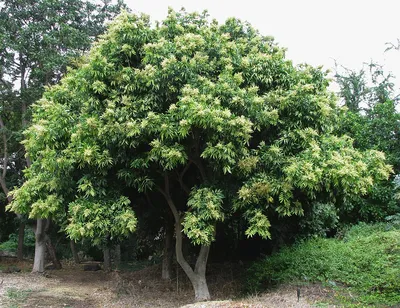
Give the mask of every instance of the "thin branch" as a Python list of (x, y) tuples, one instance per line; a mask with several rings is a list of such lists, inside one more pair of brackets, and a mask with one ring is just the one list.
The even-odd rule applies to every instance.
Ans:
[(192, 162), (190, 160), (189, 162), (185, 167), (182, 172), (181, 171), (180, 178), (184, 179), (183, 178), (185, 174), (189, 168)]
[(199, 144), (200, 136), (198, 130), (194, 130), (193, 137), (195, 152), (195, 158), (189, 158), (189, 160), (193, 162), (198, 168), (199, 170), (203, 181), (205, 181), (207, 180), (207, 176), (205, 170), (205, 169), (201, 161), (200, 148)]
[(170, 195), (170, 188), (169, 177), (165, 172), (164, 177), (164, 181), (165, 191), (169, 197)]
[(195, 164), (198, 169), (200, 173), (201, 177), (204, 182), (207, 181), (207, 176), (203, 165), (200, 159), (190, 158), (188, 159)]
[(186, 165), (182, 172), (180, 174), (177, 170), (178, 180), (180, 184), (180, 185), (187, 195), (191, 194), (190, 193), (190, 191), (188, 187), (184, 184), (183, 179), (184, 176), (187, 171), (192, 163), (192, 161), (189, 161), (188, 165), (187, 163)]
[(166, 193), (162, 188), (157, 185), (155, 185), (155, 187), (166, 199), (168, 197)]
[(164, 184), (165, 188), (163, 189), (159, 186), (157, 185), (155, 186), (158, 191), (163, 195), (167, 202), (174, 217), (176, 224), (180, 224), (181, 222), (180, 215), (171, 197), (170, 192), (169, 178), (167, 174), (165, 174), (164, 177)]

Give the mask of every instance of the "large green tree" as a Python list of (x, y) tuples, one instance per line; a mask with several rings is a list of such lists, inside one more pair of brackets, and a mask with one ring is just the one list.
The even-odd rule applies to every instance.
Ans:
[[(1, 0), (0, 5), (0, 71), (1, 83), (0, 100), (1, 108), (0, 112), (1, 146), (2, 161), (0, 182), (4, 195), (8, 195), (9, 187), (19, 183), (9, 180), (9, 170), (17, 169), (12, 175), (19, 174), (19, 182), (23, 181), (21, 169), (30, 164), (29, 156), (24, 157), (24, 150), (19, 144), (22, 130), (26, 128), (30, 119), (29, 107), (35, 101), (42, 96), (45, 86), (58, 82), (65, 72), (68, 63), (89, 49), (96, 37), (105, 30), (105, 22), (116, 16), (125, 5), (121, 2), (114, 4), (107, 0), (99, 2), (80, 0), (59, 0), (55, 1), (43, 0), (34, 1), (30, 0)], [(44, 271), (44, 240), (38, 240), (37, 244), (34, 271)], [(37, 239), (46, 239), (46, 233), (44, 235), (45, 221), (38, 219), (36, 234)], [(7, 201), (12, 201), (9, 195)]]
[[(377, 179), (387, 178), (390, 171), (381, 152), (375, 151), (360, 152), (354, 149), (350, 138), (332, 135), (338, 112), (334, 95), (327, 91), (328, 82), (322, 70), (308, 66), (294, 67), (291, 61), (285, 59), (285, 51), (270, 38), (262, 36), (248, 24), (235, 19), (229, 19), (222, 25), (208, 19), (207, 14), (192, 14), (171, 11), (165, 21), (152, 27), (148, 17), (123, 14), (117, 18), (77, 69), (71, 70), (60, 84), (49, 89), (34, 107), (33, 125), (27, 129), (24, 144), (34, 164), (26, 171), (27, 181), (13, 193), (12, 210), (35, 217), (62, 217), (66, 223), (65, 228), (72, 239), (89, 238), (98, 243), (123, 237), (136, 228), (135, 197), (126, 198), (144, 193), (158, 194), (174, 216), (177, 260), (193, 285), (196, 300), (206, 300), (210, 298), (205, 275), (210, 246), (215, 238), (217, 224), (233, 213), (242, 214), (248, 222), (247, 236), (259, 235), (268, 239), (270, 223), (268, 215), (277, 212), (281, 215), (303, 215), (302, 203), (317, 199), (341, 199), (353, 194), (365, 194)], [(185, 234), (200, 249), (194, 268), (188, 263), (182, 251), (182, 240)]]

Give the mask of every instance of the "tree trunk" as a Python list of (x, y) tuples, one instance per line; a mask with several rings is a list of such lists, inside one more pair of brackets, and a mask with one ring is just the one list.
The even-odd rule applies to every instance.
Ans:
[(195, 293), (195, 301), (205, 301), (210, 300), (210, 295), (207, 284), (205, 275), (196, 275), (193, 280), (191, 280)]
[(171, 280), (172, 278), (172, 274), (173, 270), (172, 266), (173, 256), (173, 231), (174, 233), (173, 226), (168, 218), (166, 221), (165, 230), (164, 250), (163, 252), (162, 273), (162, 279), (167, 280)]
[(45, 219), (37, 219), (37, 222), (35, 236), (35, 250), (34, 263), (32, 271), (32, 273), (40, 273), (44, 272), (45, 260), (46, 243), (44, 231), (45, 229)]
[(103, 265), (104, 271), (108, 271), (108, 272), (112, 270), (111, 258), (110, 249), (109, 247), (104, 247), (103, 250), (103, 255), (104, 261)]
[(198, 255), (194, 271), (196, 275), (194, 284), (196, 285), (195, 290), (195, 299), (198, 301), (205, 300), (209, 300), (210, 296), (208, 288), (206, 281), (206, 270), (208, 258), (210, 250), (210, 246), (206, 246), (202, 245), (200, 250), (199, 255)]
[(48, 253), (49, 253), (49, 256), (53, 264), (55, 269), (59, 269), (58, 270), (62, 268), (62, 266), (56, 255), (56, 251), (49, 236), (48, 237), (48, 232), (51, 224), (51, 220), (50, 219), (46, 219), (46, 225), (44, 231), (45, 240)]
[(203, 301), (207, 301), (211, 299), (206, 280), (206, 266), (210, 248), (210, 246), (201, 246), (200, 252), (199, 252), (194, 271), (185, 259), (182, 252), (182, 229), (180, 221), (179, 223), (176, 223), (176, 249), (177, 261), (180, 265), (189, 279), (192, 284), (195, 294), (195, 302)]
[(195, 301), (206, 301), (211, 299), (206, 280), (206, 268), (209, 252), (211, 247), (202, 245), (199, 253), (194, 270), (192, 268), (189, 264), (184, 257), (182, 250), (182, 232), (181, 217), (170, 194), (169, 179), (167, 174), (164, 175), (165, 188), (163, 189), (157, 187), (162, 194), (164, 196), (173, 215), (175, 223), (175, 231), (176, 239), (175, 246), (176, 258), (178, 263), (182, 268), (185, 273), (188, 277), (191, 282), (195, 292)]
[(79, 264), (80, 263), (79, 256), (76, 250), (75, 242), (72, 240), (70, 240), (70, 246), (73, 257), (75, 264)]
[(118, 245), (115, 245), (114, 250), (114, 260), (115, 268), (118, 270), (120, 268), (121, 258), (121, 248), (120, 244), (116, 244)]
[(191, 282), (195, 292), (195, 301), (207, 301), (211, 299), (206, 280), (206, 267), (209, 253), (210, 249), (210, 246), (202, 246), (199, 253), (194, 270), (192, 268), (186, 260), (183, 255), (182, 248), (182, 229), (181, 220), (180, 216), (172, 199), (168, 193), (165, 196), (172, 212), (175, 220), (175, 230), (176, 240), (175, 249), (177, 261), (184, 271), (188, 277)]
[(17, 259), (18, 261), (22, 261), (23, 259), (23, 252), (24, 242), (25, 228), (25, 224), (24, 222), (20, 222), (18, 236), (18, 242), (17, 255)]
[(52, 244), (50, 237), (46, 234), (45, 233), (46, 242), (46, 246), (51, 260), (54, 266), (54, 268), (58, 270), (62, 268), (61, 262), (58, 260), (54, 246)]

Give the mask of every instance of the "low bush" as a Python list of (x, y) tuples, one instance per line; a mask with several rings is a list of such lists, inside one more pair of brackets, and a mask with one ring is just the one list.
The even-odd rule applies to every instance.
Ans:
[(250, 291), (259, 291), (265, 287), (282, 283), (293, 282), (301, 284), (307, 282), (319, 282), (334, 286), (341, 286), (350, 288), (358, 294), (358, 300), (365, 304), (373, 304), (394, 305), (400, 303), (400, 231), (397, 225), (383, 223), (371, 225), (360, 224), (351, 228), (341, 240), (320, 238), (313, 239), (299, 243), (291, 247), (284, 248), (279, 252), (253, 264), (249, 271), (247, 284)]

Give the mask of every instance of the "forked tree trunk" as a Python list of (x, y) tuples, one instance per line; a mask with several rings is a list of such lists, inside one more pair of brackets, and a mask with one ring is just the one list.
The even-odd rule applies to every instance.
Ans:
[[(196, 302), (207, 301), (211, 299), (210, 292), (209, 293), (206, 277), (206, 271), (208, 255), (210, 251), (210, 246), (201, 246), (194, 271), (183, 257), (183, 255), (176, 259), (188, 277), (193, 286), (194, 292), (194, 298)], [(177, 242), (176, 248), (179, 249)], [(178, 237), (182, 238), (182, 234)]]
[(182, 231), (181, 218), (173, 201), (169, 193), (168, 179), (166, 179), (166, 188), (165, 193), (163, 190), (164, 195), (171, 210), (173, 214), (175, 222), (175, 228), (176, 242), (175, 246), (177, 262), (182, 268), (185, 273), (188, 277), (194, 289), (195, 295), (195, 301), (207, 301), (211, 299), (206, 280), (206, 268), (209, 252), (211, 247), (202, 245), (199, 253), (194, 270), (192, 268), (186, 260), (183, 255), (182, 248)]
[(25, 224), (24, 222), (20, 222), (19, 226), (18, 239), (17, 257), (18, 262), (19, 261), (23, 261), (23, 252), (24, 242), (25, 228)]
[(196, 262), (195, 269), (193, 270), (184, 257), (182, 251), (182, 231), (181, 222), (178, 223), (176, 223), (176, 249), (177, 261), (180, 265), (191, 282), (194, 289), (196, 302), (201, 301), (207, 301), (211, 299), (211, 298), (206, 280), (206, 268), (209, 252), (211, 247), (202, 245)]
[(75, 264), (79, 264), (80, 263), (79, 256), (76, 250), (75, 242), (72, 240), (70, 240), (70, 246), (73, 257)]
[[(180, 215), (170, 194), (170, 187), (168, 175), (164, 174), (164, 182), (165, 186), (164, 189), (157, 187), (160, 192), (164, 196), (173, 215), (175, 223), (175, 234), (176, 238), (175, 249), (177, 261), (191, 282), (195, 292), (195, 301), (206, 301), (211, 299), (206, 280), (206, 268), (210, 247), (202, 245), (195, 265), (194, 271), (184, 257), (182, 250), (182, 220)], [(202, 177), (205, 178), (204, 170), (201, 168)], [(183, 175), (179, 176), (182, 180)]]
[(165, 230), (164, 251), (163, 250), (162, 272), (162, 279), (167, 280), (171, 280), (172, 278), (173, 267), (172, 263), (173, 259), (173, 237), (174, 231), (172, 223), (168, 220), (166, 221)]
[(111, 258), (110, 249), (108, 246), (103, 248), (103, 256), (104, 260), (103, 265), (104, 271), (106, 271), (110, 272), (112, 269)]
[(35, 250), (34, 263), (32, 271), (32, 273), (40, 273), (44, 272), (45, 262), (46, 243), (45, 234), (45, 228), (46, 220), (44, 219), (37, 219), (36, 229), (35, 236)]

